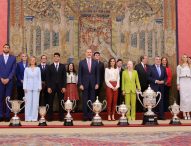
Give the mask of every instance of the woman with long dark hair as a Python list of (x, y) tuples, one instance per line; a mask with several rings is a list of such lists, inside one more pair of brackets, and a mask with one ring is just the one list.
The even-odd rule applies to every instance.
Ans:
[[(111, 120), (115, 120), (115, 112), (117, 103), (118, 93), (118, 89), (120, 85), (119, 84), (120, 78), (119, 71), (116, 66), (116, 60), (114, 58), (110, 58), (108, 64), (108, 68), (105, 69), (105, 78), (106, 88), (107, 104), (108, 119), (109, 121)], [(112, 114), (112, 118), (111, 116)]]

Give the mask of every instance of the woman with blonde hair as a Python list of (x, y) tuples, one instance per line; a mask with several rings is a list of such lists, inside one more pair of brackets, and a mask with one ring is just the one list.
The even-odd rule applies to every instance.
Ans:
[(190, 119), (190, 115), (189, 113), (191, 110), (191, 66), (188, 61), (188, 56), (184, 54), (181, 58), (181, 61), (180, 65), (177, 66), (177, 88), (180, 92), (180, 109), (183, 113), (183, 116), (185, 120), (189, 120)]
[(40, 68), (36, 66), (36, 59), (33, 55), (31, 58), (30, 56), (29, 66), (25, 69), (24, 73), (23, 88), (25, 92), (26, 103), (25, 104), (25, 121), (37, 121), (38, 115), (39, 100), (40, 90), (42, 89), (41, 78), (41, 73)]
[(125, 102), (126, 106), (131, 110), (128, 110), (127, 117), (130, 120), (135, 120), (136, 116), (136, 90), (141, 90), (141, 88), (139, 80), (137, 71), (133, 69), (133, 63), (132, 61), (128, 61), (127, 65), (127, 69), (124, 71), (123, 70), (122, 77), (122, 89), (123, 93), (125, 96)]

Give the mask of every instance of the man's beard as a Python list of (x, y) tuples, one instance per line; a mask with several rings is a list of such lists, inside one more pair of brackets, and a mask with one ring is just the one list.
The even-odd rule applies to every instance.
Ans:
[(4, 55), (5, 54), (8, 54), (10, 52), (8, 51), (3, 50)]

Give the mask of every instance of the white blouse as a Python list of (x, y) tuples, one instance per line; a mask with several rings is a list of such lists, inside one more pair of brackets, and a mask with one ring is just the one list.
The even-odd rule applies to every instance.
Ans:
[(120, 85), (119, 81), (120, 83), (120, 79), (119, 70), (116, 68), (117, 69), (113, 68), (108, 69), (110, 68), (106, 68), (105, 71), (105, 82), (108, 87), (113, 89), (114, 88), (110, 82), (111, 81), (116, 81), (117, 83), (116, 89), (117, 87), (118, 89)]
[(67, 83), (76, 83), (76, 85), (78, 81), (78, 77), (75, 73), (71, 72), (70, 75), (68, 72), (67, 75)]

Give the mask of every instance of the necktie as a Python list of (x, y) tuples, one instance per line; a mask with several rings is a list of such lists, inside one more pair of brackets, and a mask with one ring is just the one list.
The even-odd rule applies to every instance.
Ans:
[(88, 69), (90, 73), (91, 71), (91, 59), (88, 59)]
[(42, 69), (44, 70), (45, 69), (45, 65), (42, 65)]
[(144, 67), (145, 72), (147, 72), (147, 68), (145, 64)]
[(56, 71), (58, 71), (58, 64), (56, 64)]
[(157, 71), (160, 78), (161, 74), (160, 66), (157, 66)]

